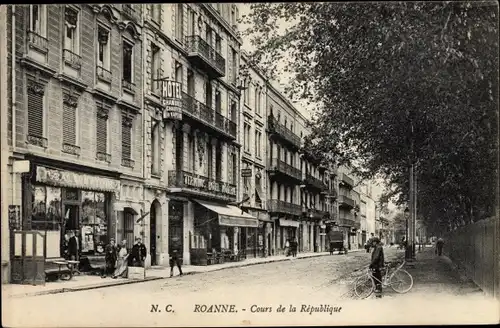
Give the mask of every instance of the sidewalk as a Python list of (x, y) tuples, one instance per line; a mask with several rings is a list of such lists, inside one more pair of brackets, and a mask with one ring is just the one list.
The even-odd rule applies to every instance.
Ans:
[[(166, 267), (155, 267), (146, 270), (146, 280), (139, 280), (102, 278), (98, 276), (82, 275), (76, 275), (71, 281), (63, 281), (49, 282), (44, 286), (41, 285), (37, 286), (12, 284), (2, 285), (2, 294), (7, 297), (22, 297), (71, 292), (93, 289), (123, 285), (163, 279), (168, 278), (170, 274), (170, 269)], [(264, 258), (253, 258), (238, 262), (231, 262), (206, 266), (183, 266), (183, 273), (187, 275), (194, 274), (217, 271), (231, 268), (242, 267), (261, 264), (284, 261), (289, 261), (293, 258), (281, 255)], [(318, 253), (299, 253), (296, 259), (302, 259), (329, 255), (328, 251)], [(356, 252), (362, 250), (352, 250), (349, 252)]]

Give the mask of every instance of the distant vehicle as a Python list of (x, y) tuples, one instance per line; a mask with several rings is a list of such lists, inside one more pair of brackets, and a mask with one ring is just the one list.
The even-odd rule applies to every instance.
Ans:
[(331, 231), (327, 234), (329, 243), (330, 250), (330, 254), (333, 254), (334, 251), (338, 251), (340, 255), (342, 253), (347, 255), (348, 251), (344, 244), (344, 233), (341, 231)]

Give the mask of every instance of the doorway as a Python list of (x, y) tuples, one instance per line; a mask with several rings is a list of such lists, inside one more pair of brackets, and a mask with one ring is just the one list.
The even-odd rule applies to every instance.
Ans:
[(168, 218), (169, 219), (168, 228), (169, 238), (168, 242), (169, 248), (169, 254), (172, 254), (173, 250), (177, 250), (178, 254), (182, 257), (183, 256), (184, 246), (183, 239), (184, 231), (183, 227), (184, 223), (183, 216), (184, 218), (184, 202), (180, 201), (171, 200), (169, 203), (169, 207)]
[(159, 208), (160, 206), (159, 202), (156, 199), (152, 204), (150, 210), (150, 245), (149, 245), (151, 260), (151, 265), (153, 266), (157, 265), (157, 256), (156, 247), (157, 249), (156, 243), (159, 236), (157, 236), (157, 216), (160, 212)]

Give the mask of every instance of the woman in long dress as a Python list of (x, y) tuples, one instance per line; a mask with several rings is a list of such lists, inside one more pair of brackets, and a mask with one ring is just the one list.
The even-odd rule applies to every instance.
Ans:
[(129, 255), (126, 246), (126, 240), (123, 240), (119, 251), (118, 253), (117, 266), (115, 271), (113, 275), (114, 280), (115, 278), (120, 277), (127, 278), (128, 268), (128, 257)]

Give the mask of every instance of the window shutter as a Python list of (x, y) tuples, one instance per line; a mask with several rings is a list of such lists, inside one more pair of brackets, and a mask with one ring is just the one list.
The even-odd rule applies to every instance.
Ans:
[(227, 48), (228, 48), (227, 56), (228, 62), (226, 66), (228, 67), (228, 73), (229, 81), (232, 82), (233, 80), (233, 71), (232, 54), (232, 49), (229, 45)]
[(44, 97), (43, 92), (44, 91), (39, 89), (35, 91), (31, 90), (28, 91), (28, 134), (34, 136), (43, 137), (43, 99)]
[(72, 107), (67, 104), (63, 104), (63, 143), (72, 145), (76, 145), (76, 108)]
[(96, 129), (97, 127), (97, 152), (106, 154), (107, 152), (107, 115), (103, 113), (98, 113), (97, 120)]
[(132, 123), (132, 119), (127, 117), (122, 117), (122, 159), (131, 159), (131, 135)]

